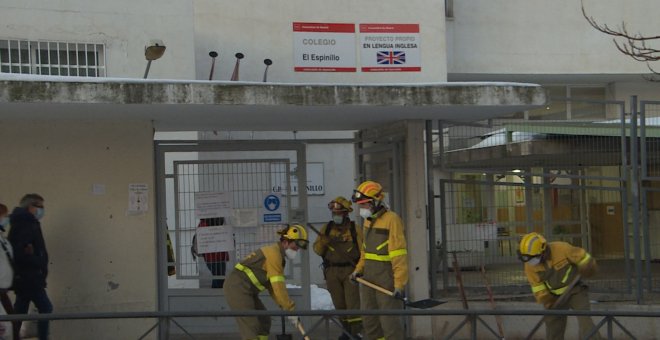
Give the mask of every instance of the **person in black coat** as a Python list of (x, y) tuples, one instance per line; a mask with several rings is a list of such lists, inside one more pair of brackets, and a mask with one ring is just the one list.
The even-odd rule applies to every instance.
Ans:
[[(44, 198), (37, 194), (27, 194), (21, 200), (18, 207), (14, 209), (10, 217), (11, 228), (9, 232), (8, 238), (14, 250), (14, 261), (15, 273), (13, 286), (16, 297), (14, 308), (15, 314), (26, 314), (30, 303), (34, 303), (40, 314), (51, 313), (53, 309), (52, 304), (46, 292), (46, 280), (48, 273), (48, 255), (41, 228), (40, 220), (44, 215)], [(48, 340), (49, 322), (45, 320), (38, 322), (39, 340)]]

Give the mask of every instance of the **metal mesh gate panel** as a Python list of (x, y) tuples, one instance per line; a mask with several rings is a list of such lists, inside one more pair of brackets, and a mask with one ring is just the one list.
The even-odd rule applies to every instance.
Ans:
[[(631, 225), (628, 181), (631, 171), (626, 165), (632, 162), (629, 142), (630, 126), (625, 123), (623, 102), (604, 102), (591, 108), (599, 112), (600, 120), (566, 120), (532, 119), (505, 119), (465, 124), (439, 124), (440, 146), (436, 163), (440, 173), (440, 204), (436, 235), (436, 251), (438, 258), (438, 289), (452, 289), (456, 287), (454, 265), (456, 261), (466, 287), (483, 291), (484, 281), (479, 270), (484, 266), (493, 286), (499, 289), (530, 292), (516, 253), (521, 236), (532, 231), (541, 232), (550, 241), (565, 241), (588, 250), (597, 258), (603, 269), (590, 285), (596, 290), (627, 292), (631, 286), (630, 273)], [(575, 100), (566, 105), (574, 109), (583, 104)]]
[[(285, 187), (290, 187), (289, 178), (290, 171), (289, 160), (257, 160), (199, 161), (182, 161), (174, 162), (176, 225), (177, 263), (177, 278), (198, 279), (201, 274), (199, 268), (203, 268), (204, 264), (192, 258), (191, 249), (194, 234), (201, 221), (196, 216), (195, 194), (206, 192), (226, 193), (230, 199), (233, 214), (221, 217), (219, 224), (233, 226), (234, 245), (235, 250), (229, 254), (229, 268), (239, 259), (243, 258), (253, 251), (276, 240), (276, 231), (284, 227), (285, 221), (271, 224), (258, 223), (258, 217), (263, 205), (264, 196), (272, 192), (275, 186), (285, 184)], [(287, 211), (291, 204), (287, 199), (283, 199), (281, 210)], [(247, 225), (237, 225), (240, 219), (254, 222)], [(225, 276), (213, 276), (213, 278), (221, 278)], [(242, 218), (235, 214), (243, 214)]]

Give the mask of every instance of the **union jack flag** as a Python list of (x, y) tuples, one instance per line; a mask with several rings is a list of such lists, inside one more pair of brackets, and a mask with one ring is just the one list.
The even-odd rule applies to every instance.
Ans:
[(398, 64), (405, 64), (406, 57), (404, 51), (377, 51), (377, 64), (387, 64), (391, 65)]

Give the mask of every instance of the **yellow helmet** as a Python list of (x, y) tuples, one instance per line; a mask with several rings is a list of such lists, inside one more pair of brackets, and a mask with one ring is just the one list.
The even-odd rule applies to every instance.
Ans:
[(377, 201), (381, 201), (384, 199), (384, 195), (382, 186), (378, 183), (373, 181), (367, 180), (359, 185), (352, 196), (352, 201), (359, 204), (367, 202), (373, 200)]
[(353, 210), (351, 201), (350, 201), (342, 196), (339, 196), (334, 199), (328, 204), (328, 208), (333, 212), (352, 212)]
[(295, 242), (297, 246), (303, 249), (307, 249), (308, 242), (308, 235), (306, 229), (302, 225), (296, 224), (292, 224), (277, 233), (281, 235), (281, 239), (286, 239)]
[(543, 254), (547, 246), (547, 242), (545, 238), (541, 235), (535, 232), (531, 232), (533, 233), (526, 234), (522, 239), (520, 243), (518, 252), (520, 258), (523, 262), (527, 262), (532, 258)]

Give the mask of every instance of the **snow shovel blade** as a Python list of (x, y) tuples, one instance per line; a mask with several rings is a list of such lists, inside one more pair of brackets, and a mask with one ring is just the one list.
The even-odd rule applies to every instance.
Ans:
[(421, 300), (412, 302), (405, 301), (406, 306), (413, 308), (421, 309), (425, 309), (432, 308), (441, 304), (446, 303), (446, 301), (442, 301), (430, 299), (425, 299)]
[[(440, 301), (431, 299), (426, 299), (413, 302), (409, 302), (406, 297), (396, 297), (403, 301), (405, 305), (414, 308), (422, 309), (426, 309), (431, 308), (440, 304), (445, 303), (444, 301)], [(388, 290), (380, 286), (370, 282), (360, 277), (356, 277), (356, 281), (366, 286), (379, 291), (390, 296), (395, 297), (394, 292)]]

